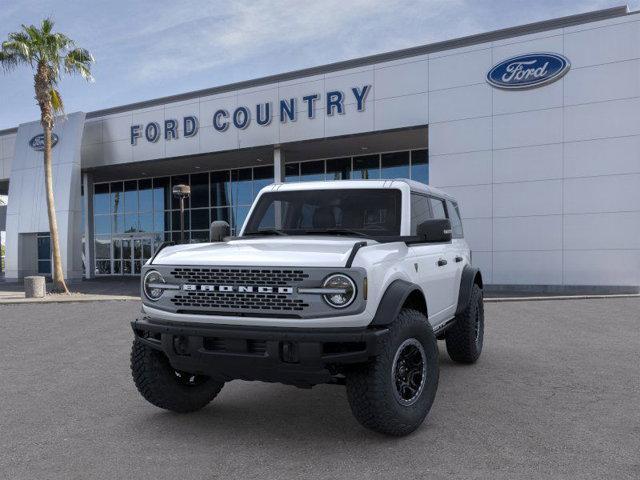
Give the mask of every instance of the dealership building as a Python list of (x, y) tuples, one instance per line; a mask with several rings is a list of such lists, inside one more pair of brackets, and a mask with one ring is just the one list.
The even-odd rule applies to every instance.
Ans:
[[(210, 221), (225, 220), (238, 231), (258, 190), (273, 182), (345, 179), (409, 178), (441, 188), (458, 198), (464, 222), (464, 232), (487, 284), (507, 288), (636, 292), (640, 284), (640, 16), (623, 6), (380, 54), (99, 111), (70, 113), (56, 124), (53, 153), (54, 189), (64, 271), (69, 279), (136, 275), (161, 242), (180, 238), (180, 207), (171, 194), (172, 185), (187, 184), (192, 188), (184, 218), (189, 242), (207, 241)], [(52, 270), (42, 163), (42, 129), (37, 121), (0, 132), (0, 195), (8, 195), (7, 207), (0, 207), (0, 226), (6, 233), (5, 279), (12, 280)]]

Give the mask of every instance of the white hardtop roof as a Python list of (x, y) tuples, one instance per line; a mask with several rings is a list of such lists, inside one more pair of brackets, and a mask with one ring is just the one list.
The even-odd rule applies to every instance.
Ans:
[(401, 189), (406, 185), (413, 192), (433, 195), (455, 201), (454, 197), (441, 190), (410, 179), (398, 178), (400, 179), (370, 180), (341, 180), (281, 183), (273, 184), (263, 188), (261, 192), (276, 191), (297, 191), (314, 190), (345, 189), (398, 188)]

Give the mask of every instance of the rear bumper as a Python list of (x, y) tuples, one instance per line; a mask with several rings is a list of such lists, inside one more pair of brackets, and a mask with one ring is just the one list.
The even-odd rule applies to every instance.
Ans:
[(145, 317), (132, 322), (132, 328), (137, 339), (150, 347), (164, 352), (174, 368), (192, 373), (205, 374), (224, 381), (236, 379), (269, 381), (304, 386), (330, 382), (347, 365), (365, 362), (379, 354), (381, 341), (389, 333), (387, 328), (299, 329), (285, 329), (281, 328), (178, 324)]

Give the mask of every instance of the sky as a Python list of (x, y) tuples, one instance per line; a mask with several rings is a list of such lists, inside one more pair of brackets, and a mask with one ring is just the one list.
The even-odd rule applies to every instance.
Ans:
[[(625, 4), (620, 0), (316, 0), (312, 2), (297, 0), (210, 1), (120, 0), (102, 1), (56, 0), (52, 1), (0, 0), (0, 40), (6, 40), (8, 33), (19, 30), (21, 24), (39, 23), (44, 16), (51, 16), (56, 23), (56, 29), (74, 39), (78, 45), (90, 50), (96, 61), (93, 67), (95, 81), (89, 84), (78, 78), (64, 77), (60, 87), (66, 112), (91, 111), (270, 75), (537, 21)], [(40, 118), (33, 94), (32, 72), (25, 67), (8, 72), (0, 71), (0, 130)], [(630, 10), (640, 9), (640, 0), (628, 0)]]

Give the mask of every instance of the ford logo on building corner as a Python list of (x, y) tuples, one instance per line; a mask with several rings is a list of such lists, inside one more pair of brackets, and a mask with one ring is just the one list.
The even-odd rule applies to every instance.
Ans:
[[(44, 134), (38, 134), (31, 138), (29, 144), (34, 150), (39, 151), (44, 151), (45, 147), (45, 143)], [(59, 137), (55, 133), (51, 133), (51, 147), (53, 148), (58, 143)]]
[(487, 74), (487, 82), (497, 88), (511, 90), (533, 88), (548, 84), (559, 79), (569, 71), (570, 67), (570, 63), (568, 59), (562, 55), (554, 53), (534, 53), (517, 56), (507, 59), (494, 66)]

